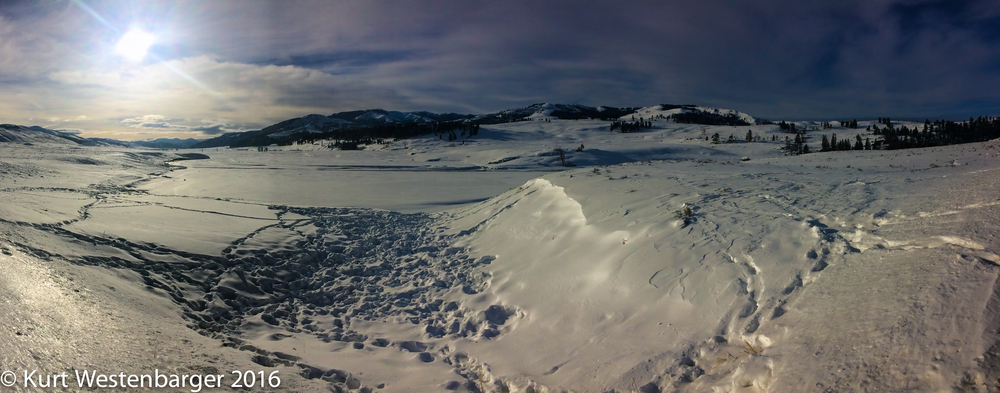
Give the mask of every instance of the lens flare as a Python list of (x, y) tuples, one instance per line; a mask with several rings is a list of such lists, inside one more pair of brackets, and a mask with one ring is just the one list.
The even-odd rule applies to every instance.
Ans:
[(127, 60), (133, 62), (138, 62), (144, 59), (149, 49), (156, 39), (150, 34), (137, 29), (132, 29), (122, 36), (116, 47), (116, 52)]

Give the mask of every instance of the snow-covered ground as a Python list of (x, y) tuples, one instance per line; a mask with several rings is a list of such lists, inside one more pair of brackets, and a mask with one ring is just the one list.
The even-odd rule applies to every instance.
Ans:
[[(203, 149), (209, 159), (176, 161), (184, 151), (151, 151), (45, 143), (0, 145), (0, 324), (0, 367), (50, 373), (94, 368), (109, 373), (223, 373), (232, 370), (280, 370), (283, 391), (689, 391), (693, 392), (998, 391), (1000, 384), (1000, 141), (912, 150), (830, 152), (787, 157), (780, 152), (784, 137), (774, 125), (739, 127), (685, 125), (656, 119), (652, 130), (629, 134), (609, 133), (606, 121), (540, 119), (483, 127), (475, 138), (451, 142), (427, 136), (359, 151), (331, 151), (320, 145), (273, 147), (268, 150)], [(714, 134), (744, 140), (748, 129), (766, 141), (711, 145), (705, 138)], [(823, 132), (849, 139), (862, 130), (810, 131), (814, 151)]]

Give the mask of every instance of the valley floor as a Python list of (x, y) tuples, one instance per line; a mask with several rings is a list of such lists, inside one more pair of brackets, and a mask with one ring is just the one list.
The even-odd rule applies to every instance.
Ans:
[[(268, 152), (205, 149), (210, 159), (177, 161), (177, 152), (37, 145), (0, 145), (0, 315), (0, 371), (13, 370), (19, 379), (14, 391), (37, 391), (22, 381), (25, 369), (47, 374), (85, 370), (118, 373), (228, 374), (232, 370), (278, 371), (281, 379), (280, 391), (575, 391), (705, 392), (1000, 391), (1000, 141), (912, 150), (834, 152), (785, 157), (767, 143), (711, 146), (695, 137), (664, 141), (662, 135), (640, 134), (630, 145), (584, 140), (588, 147), (570, 155), (578, 168), (555, 166), (550, 137), (524, 149), (481, 142), (448, 145), (434, 140), (401, 141), (380, 151), (340, 152), (302, 148)], [(582, 143), (572, 134), (556, 141), (569, 147)]]

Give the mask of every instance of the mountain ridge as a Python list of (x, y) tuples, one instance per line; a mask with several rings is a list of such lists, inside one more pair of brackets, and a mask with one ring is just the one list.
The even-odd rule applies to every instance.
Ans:
[[(521, 107), (480, 114), (440, 113), (425, 111), (394, 111), (377, 108), (337, 112), (329, 115), (311, 114), (278, 122), (258, 130), (225, 133), (209, 139), (197, 139), (163, 138), (139, 141), (125, 141), (103, 138), (84, 138), (73, 134), (36, 126), (0, 125), (0, 142), (19, 142), (23, 143), (44, 142), (73, 143), (86, 146), (116, 146), (170, 149), (175, 148), (193, 148), (263, 146), (274, 144), (289, 144), (306, 139), (327, 137), (350, 130), (352, 137), (357, 138), (363, 129), (414, 127), (424, 126), (429, 129), (445, 124), (463, 123), (469, 126), (533, 120), (576, 120), (595, 119), (612, 121), (621, 120), (651, 119), (657, 116), (663, 118), (674, 117), (678, 122), (693, 123), (738, 125), (753, 124), (758, 120), (752, 116), (735, 110), (689, 105), (662, 104), (645, 107), (630, 107), (590, 106), (577, 104), (537, 103)], [(414, 135), (412, 128), (406, 134)]]
[[(452, 113), (436, 113), (425, 111), (402, 112), (377, 109), (355, 110), (335, 113), (328, 116), (313, 114), (283, 121), (262, 129), (237, 133), (228, 133), (199, 143), (191, 147), (200, 148), (231, 146), (257, 146), (295, 142), (295, 135), (300, 133), (302, 139), (307, 138), (306, 134), (319, 134), (330, 133), (349, 128), (378, 127), (408, 124), (423, 124), (455, 122), (459, 121), (475, 125), (504, 123), (514, 121), (555, 119), (572, 120), (591, 119), (612, 120), (638, 113), (644, 107), (612, 107), (602, 106), (594, 107), (578, 104), (566, 104), (537, 103), (528, 106), (475, 115)], [(696, 105), (676, 105), (662, 104), (657, 107), (682, 108), (686, 110), (698, 110)]]

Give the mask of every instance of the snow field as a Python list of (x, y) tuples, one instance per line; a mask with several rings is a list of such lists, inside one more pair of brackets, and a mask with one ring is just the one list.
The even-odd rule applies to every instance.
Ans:
[[(62, 314), (127, 333), (130, 322), (188, 340), (187, 349), (200, 354), (194, 361), (169, 351), (173, 367), (206, 367), (214, 363), (280, 369), (302, 390), (383, 391), (796, 391), (973, 390), (987, 391), (998, 376), (998, 214), (997, 141), (908, 151), (844, 152), (782, 157), (773, 143), (707, 145), (701, 131), (739, 134), (743, 127), (674, 126), (636, 134), (597, 133), (600, 122), (516, 122), (481, 130), (482, 138), (454, 144), (428, 138), (400, 141), (379, 151), (204, 151), (212, 158), (165, 166), (172, 153), (39, 146), (2, 149), (0, 237), (4, 263), (14, 267), (53, 265), (57, 284), (101, 293), (94, 301), (131, 318), (121, 322), (74, 303), (38, 315)], [(60, 319), (36, 321), (7, 309), (19, 318), (9, 327), (44, 326), (46, 349), (70, 342)], [(15, 286), (17, 269), (3, 274), (12, 301), (44, 305), (66, 301), (54, 299), (30, 300), (34, 286)], [(98, 344), (76, 347), (92, 363), (109, 353), (105, 331), (86, 329), (80, 334)], [(572, 162), (594, 166), (547, 174), (525, 170), (558, 169), (555, 147), (563, 147)], [(126, 333), (130, 361), (141, 367), (157, 364)], [(0, 346), (23, 364), (31, 345), (15, 342)], [(64, 352), (55, 351), (48, 363), (82, 368)], [(59, 280), (71, 271), (80, 276), (78, 284)], [(690, 218), (675, 214), (689, 206)]]

